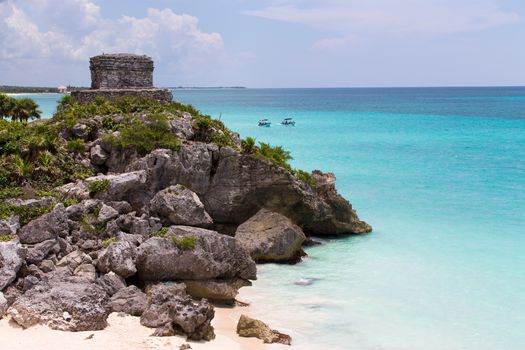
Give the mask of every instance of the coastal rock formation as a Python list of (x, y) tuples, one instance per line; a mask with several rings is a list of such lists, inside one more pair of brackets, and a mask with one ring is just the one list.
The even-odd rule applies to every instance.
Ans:
[(305, 255), (301, 247), (306, 238), (304, 234), (300, 228), (283, 215), (262, 209), (254, 216), (239, 226), (236, 232), (235, 237), (242, 246), (250, 253), (252, 258), (257, 262), (289, 262), (293, 263), (299, 261), (301, 257)]
[(8, 302), (6, 298), (5, 298), (3, 293), (1, 291), (0, 294), (0, 319), (3, 317), (8, 308)]
[(150, 211), (166, 221), (167, 224), (178, 225), (183, 225), (199, 227), (210, 227), (212, 223), (212, 219), (205, 210), (204, 207), (197, 194), (181, 185), (171, 186), (157, 193), (150, 202)]
[(272, 329), (267, 325), (263, 322), (259, 320), (253, 319), (245, 315), (241, 315), (237, 327), (237, 332), (239, 336), (244, 337), (254, 337), (263, 340), (264, 343), (279, 343), (287, 345), (291, 345), (291, 337), (278, 331)]
[(15, 235), (20, 227), (19, 216), (15, 215), (12, 215), (8, 217), (8, 218), (0, 220), (0, 235)]
[(153, 335), (162, 336), (169, 336), (177, 334), (186, 334), (190, 340), (212, 340), (215, 336), (213, 327), (210, 323), (214, 316), (214, 309), (205, 299), (195, 304), (177, 285), (169, 285), (159, 284), (153, 286), (148, 293), (148, 305), (141, 317), (141, 324), (148, 327), (157, 328), (157, 332)]
[[(172, 226), (164, 238), (153, 237), (144, 242), (138, 249), (136, 264), (139, 279), (146, 281), (182, 280), (203, 280), (221, 278), (231, 278), (256, 279), (256, 267), (254, 262), (246, 251), (239, 245), (235, 239), (209, 230), (185, 226)], [(177, 243), (186, 237), (194, 241), (194, 246), (185, 247)]]
[(123, 278), (127, 278), (133, 275), (137, 272), (135, 265), (135, 261), (137, 254), (135, 245), (125, 240), (120, 240), (110, 244), (106, 250), (101, 255), (98, 259), (97, 266), (98, 270), (104, 273), (113, 272), (122, 277)]
[[(42, 282), (27, 291), (16, 300), (8, 310), (8, 313), (15, 322), (25, 328), (38, 324), (46, 325), (53, 329), (67, 331), (101, 330), (107, 326), (106, 320), (109, 313), (108, 302), (108, 297), (103, 289), (94, 284), (76, 281), (78, 282), (66, 282), (50, 283)], [(70, 317), (65, 316), (67, 312)]]

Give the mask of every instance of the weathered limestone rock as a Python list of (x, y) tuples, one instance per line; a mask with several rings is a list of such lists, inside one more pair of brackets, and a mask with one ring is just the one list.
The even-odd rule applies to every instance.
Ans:
[(72, 272), (79, 266), (85, 264), (92, 264), (92, 258), (88, 255), (78, 250), (75, 250), (62, 258), (57, 264), (57, 267), (66, 267)]
[(235, 278), (234, 279), (222, 280), (185, 280), (186, 290), (189, 295), (196, 299), (207, 299), (214, 302), (220, 302), (228, 304), (233, 304), (240, 288), (251, 285), (251, 283), (245, 279)]
[(28, 244), (35, 244), (51, 239), (55, 239), (58, 237), (65, 237), (69, 233), (69, 229), (66, 212), (64, 206), (58, 203), (52, 212), (45, 214), (29, 223), (17, 232), (21, 243)]
[(2, 319), (3, 315), (4, 315), (8, 308), (8, 302), (6, 298), (5, 298), (3, 293), (1, 291), (0, 294), (0, 319)]
[(237, 333), (242, 337), (254, 337), (263, 340), (264, 343), (279, 343), (287, 345), (291, 345), (291, 338), (290, 336), (271, 329), (270, 327), (263, 322), (249, 317), (245, 315), (241, 315), (237, 327)]
[(126, 288), (126, 284), (123, 278), (112, 271), (102, 276), (97, 280), (97, 284), (104, 289), (109, 296), (112, 296), (120, 290)]
[(182, 112), (177, 119), (176, 117), (170, 121), (173, 133), (181, 140), (189, 140), (193, 139), (194, 135), (193, 126), (193, 119), (190, 113)]
[(300, 227), (294, 224), (287, 218), (280, 214), (263, 209), (244, 223), (239, 226), (236, 232), (235, 237), (238, 241), (251, 255), (256, 262), (298, 262), (304, 253), (301, 247), (306, 238)]
[(223, 151), (228, 147), (223, 147), (216, 171), (208, 190), (202, 198), (206, 209), (214, 221), (218, 223), (238, 225), (245, 221), (259, 210), (263, 208), (279, 213), (289, 218), (306, 232), (319, 235), (328, 234), (358, 234), (372, 231), (371, 227), (363, 221), (359, 220), (350, 203), (338, 194), (332, 180), (336, 178), (331, 174), (324, 174), (320, 172), (314, 172), (313, 176), (317, 181), (316, 185), (306, 185), (285, 169), (276, 166), (269, 161), (253, 155), (240, 155), (236, 153)]
[[(251, 279), (256, 279), (256, 265), (249, 255), (238, 243), (234, 238), (220, 234), (214, 231), (186, 226), (172, 226), (165, 238), (153, 237), (144, 242), (138, 249), (136, 264), (139, 278), (145, 281), (184, 280), (204, 280), (217, 278), (222, 279), (234, 278)], [(179, 240), (185, 237), (196, 237), (195, 247), (187, 249), (179, 248), (172, 236)]]
[(88, 137), (88, 129), (87, 125), (83, 124), (75, 124), (71, 129), (71, 134), (75, 137), (85, 139)]
[(165, 219), (168, 224), (193, 226), (198, 227), (210, 227), (212, 223), (212, 219), (205, 210), (204, 207), (197, 194), (181, 185), (171, 186), (157, 193), (150, 202), (150, 209), (153, 214)]
[(198, 142), (194, 142), (181, 148), (177, 151), (161, 150), (156, 150), (128, 166), (126, 171), (134, 171), (145, 170), (148, 175), (148, 181), (150, 193), (154, 194), (172, 185), (180, 184), (192, 190), (200, 196), (206, 192), (209, 186), (213, 164), (213, 153), (210, 149), (210, 145)]
[(174, 335), (172, 333), (181, 333), (187, 335), (189, 340), (212, 340), (215, 336), (211, 321), (214, 316), (214, 308), (205, 300), (195, 304), (190, 297), (181, 293), (179, 288), (168, 285), (159, 284), (152, 287), (148, 293), (149, 299), (147, 308), (141, 316), (141, 324), (147, 327), (156, 328), (164, 329), (155, 335)]
[(82, 278), (89, 282), (93, 283), (97, 280), (97, 275), (95, 267), (91, 264), (85, 264), (78, 266), (74, 271), (74, 275), (78, 277)]
[(135, 286), (129, 286), (118, 291), (111, 297), (110, 304), (113, 312), (123, 312), (130, 315), (135, 316), (141, 316), (146, 309), (148, 305), (148, 300), (146, 294), (141, 291), (140, 289)]
[(37, 244), (28, 248), (27, 256), (26, 257), (26, 261), (30, 264), (38, 264), (46, 258), (51, 253), (59, 254), (60, 250), (60, 245), (57, 239), (50, 239)]
[(19, 248), (19, 244), (17, 240), (14, 240), (9, 242), (0, 242), (0, 291), (2, 291), (16, 279), (16, 276), (21, 267), (23, 263), (23, 258), (21, 249)]
[(111, 243), (107, 249), (102, 254), (99, 258), (97, 264), (97, 268), (103, 273), (108, 273), (112, 271), (124, 278), (127, 278), (133, 275), (137, 272), (135, 265), (135, 261), (137, 254), (135, 245), (125, 240), (119, 240), (119, 241)]
[(107, 222), (116, 218), (119, 216), (119, 212), (115, 209), (110, 206), (103, 204), (101, 208), (100, 209), (99, 214), (96, 220), (100, 223), (107, 223)]
[(79, 200), (88, 200), (90, 197), (88, 189), (91, 183), (97, 181), (109, 181), (109, 187), (106, 192), (105, 190), (95, 194), (95, 198), (100, 200), (119, 201), (126, 201), (129, 203), (142, 203), (150, 199), (148, 196), (145, 200), (147, 184), (147, 179), (145, 171), (136, 171), (133, 172), (105, 175), (101, 175), (78, 181), (74, 183), (70, 183), (57, 188), (55, 190), (69, 197), (73, 197)]
[(91, 163), (95, 165), (103, 165), (106, 161), (107, 160), (109, 155), (108, 154), (100, 145), (96, 145), (90, 149), (90, 155)]
[[(107, 325), (106, 319), (109, 313), (108, 302), (108, 297), (105, 291), (94, 283), (78, 282), (59, 282), (52, 284), (41, 282), (21, 296), (8, 308), (8, 313), (16, 323), (25, 328), (38, 324), (46, 325), (53, 329), (67, 331), (83, 331), (104, 329)], [(72, 316), (69, 321), (64, 318), (65, 313)]]
[(17, 232), (20, 227), (19, 218), (17, 215), (13, 215), (5, 219), (1, 219), (0, 222), (0, 235), (16, 235)]

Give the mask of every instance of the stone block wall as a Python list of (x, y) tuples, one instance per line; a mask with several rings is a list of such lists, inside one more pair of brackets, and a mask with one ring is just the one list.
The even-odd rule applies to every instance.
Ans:
[(92, 84), (91, 89), (141, 89), (153, 87), (153, 74), (154, 66), (153, 61), (150, 57), (130, 54), (105, 54), (90, 58), (90, 65)]

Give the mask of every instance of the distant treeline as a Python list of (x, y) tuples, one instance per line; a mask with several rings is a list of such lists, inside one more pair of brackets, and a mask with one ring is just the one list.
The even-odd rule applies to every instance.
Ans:
[[(14, 86), (0, 85), (0, 92), (5, 93), (58, 93), (59, 91), (57, 87), (36, 87), (18, 86)], [(75, 90), (81, 90), (88, 89), (85, 87), (81, 87), (67, 86), (68, 91)]]

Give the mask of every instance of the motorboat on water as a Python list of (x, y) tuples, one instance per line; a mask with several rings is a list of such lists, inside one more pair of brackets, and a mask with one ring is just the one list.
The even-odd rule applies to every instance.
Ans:
[(281, 125), (290, 126), (295, 126), (295, 120), (294, 122), (292, 118), (285, 118), (281, 123)]
[(263, 127), (269, 127), (271, 126), (271, 122), (267, 119), (261, 119), (263, 120), (259, 120), (258, 125), (258, 126)]

